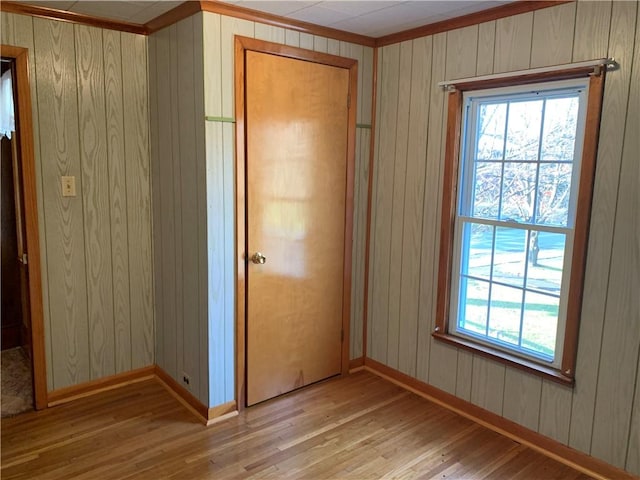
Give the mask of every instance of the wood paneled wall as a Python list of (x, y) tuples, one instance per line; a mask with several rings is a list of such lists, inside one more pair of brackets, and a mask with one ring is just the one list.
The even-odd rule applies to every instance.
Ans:
[[(640, 188), (640, 27), (638, 2), (580, 2), (561, 5), (380, 48), (378, 62), (377, 119), (373, 194), (368, 319), (368, 356), (374, 359), (561, 442), (634, 473), (640, 475), (640, 298)], [(445, 93), (437, 85), (438, 81), (615, 56), (621, 67), (607, 74), (594, 197), (575, 386), (571, 389), (433, 340), (437, 276), (444, 128), (446, 124)]]
[[(154, 251), (156, 306), (156, 363), (205, 404), (209, 405), (207, 322), (208, 303), (207, 292), (213, 289), (207, 276), (207, 214), (205, 159), (205, 146), (202, 14), (200, 13), (149, 36), (149, 62), (151, 117), (152, 181), (153, 189)], [(189, 377), (189, 384), (182, 382), (185, 374)]]
[(182, 384), (183, 373), (190, 375), (189, 389), (204, 403), (212, 407), (233, 400), (235, 396), (235, 256), (235, 186), (234, 35), (240, 35), (359, 59), (357, 134), (351, 323), (351, 359), (362, 356), (362, 329), (364, 286), (364, 255), (368, 183), (373, 52), (370, 48), (207, 12), (192, 16), (149, 37), (153, 174), (154, 238), (157, 330), (156, 349), (157, 363)]
[[(144, 36), (1, 12), (1, 43), (28, 48), (34, 124), (34, 139), (39, 209), (39, 221), (48, 386), (49, 391), (154, 364), (154, 328), (151, 247), (151, 208), (149, 166), (147, 47)], [(63, 198), (61, 194), (62, 175), (76, 176), (77, 196)]]

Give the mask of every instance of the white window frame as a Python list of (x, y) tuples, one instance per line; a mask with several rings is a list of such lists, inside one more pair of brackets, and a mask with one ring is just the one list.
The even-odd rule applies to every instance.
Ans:
[[(479, 77), (440, 82), (447, 92), (446, 138), (444, 152), (444, 167), (441, 203), (440, 232), (435, 323), (432, 335), (436, 340), (564, 385), (574, 386), (578, 340), (586, 266), (590, 219), (596, 168), (596, 161), (606, 73), (611, 60), (604, 60), (558, 66), (547, 69), (536, 69)], [(579, 184), (570, 269), (562, 274), (571, 277), (566, 300), (566, 322), (564, 330), (564, 339), (561, 362), (554, 366), (544, 362), (539, 362), (457, 335), (452, 328), (454, 321), (450, 315), (452, 289), (456, 283), (452, 282), (454, 267), (454, 242), (459, 182), (460, 178), (459, 167), (463, 121), (463, 93), (490, 89), (495, 92), (499, 88), (528, 85), (527, 89), (533, 89), (536, 84), (549, 85), (553, 82), (583, 78), (589, 83), (584, 140), (582, 149)], [(558, 343), (563, 337), (556, 336)], [(559, 361), (560, 352), (556, 352)]]
[[(569, 288), (573, 249), (574, 230), (588, 98), (589, 78), (580, 78), (510, 87), (503, 87), (463, 92), (462, 128), (458, 178), (459, 186), (455, 212), (450, 304), (450, 333), (468, 340), (518, 356), (530, 361), (559, 369), (562, 360)], [(566, 227), (523, 223), (474, 217), (471, 212), (474, 192), (474, 162), (478, 133), (478, 108), (488, 101), (502, 100), (506, 102), (533, 100), (542, 96), (546, 99), (556, 97), (565, 97), (569, 94), (577, 95), (579, 102), (572, 166), (572, 176), (567, 223)], [(565, 234), (564, 264), (559, 299), (559, 307), (554, 354), (553, 359), (522, 347), (521, 342), (524, 312), (520, 316), (519, 346), (461, 329), (458, 317), (460, 286), (462, 277), (461, 270), (463, 235), (464, 223), (478, 223), (496, 227), (516, 228), (526, 231), (542, 231)], [(546, 162), (540, 159), (545, 118), (543, 114), (541, 120), (537, 160), (526, 160), (528, 164), (536, 165), (537, 170)], [(528, 266), (529, 241), (525, 253), (525, 279)], [(524, 306), (524, 291), (530, 291), (523, 280), (521, 306)], [(510, 162), (504, 158), (507, 139), (505, 131), (502, 162)], [(492, 276), (489, 281), (489, 292), (494, 284)], [(534, 212), (537, 208), (537, 197), (534, 201)], [(536, 193), (539, 179), (537, 175), (536, 182)], [(489, 319), (487, 314), (487, 331)]]

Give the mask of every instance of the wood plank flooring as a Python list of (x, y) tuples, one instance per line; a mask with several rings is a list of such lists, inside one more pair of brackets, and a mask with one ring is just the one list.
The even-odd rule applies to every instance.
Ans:
[(334, 379), (249, 408), (236, 417), (206, 428), (155, 380), (149, 380), (43, 411), (1, 420), (1, 475), (3, 479), (107, 479), (294, 478), (324, 479), (333, 478), (377, 478), (584, 479), (589, 477), (427, 401), (370, 373), (362, 371), (347, 377)]

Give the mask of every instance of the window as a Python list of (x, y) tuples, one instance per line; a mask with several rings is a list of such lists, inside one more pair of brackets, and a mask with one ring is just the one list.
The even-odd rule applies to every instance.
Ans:
[(572, 383), (582, 290), (587, 234), (602, 91), (602, 76), (589, 76), (582, 72), (541, 83), (534, 76), (510, 82), (500, 78), (498, 86), (466, 83), (450, 93), (440, 266), (437, 327), (435, 337), (531, 371), (543, 373), (563, 383)]

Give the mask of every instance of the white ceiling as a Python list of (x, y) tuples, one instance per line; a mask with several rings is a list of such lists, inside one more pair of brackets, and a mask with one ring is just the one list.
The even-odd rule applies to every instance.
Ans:
[[(396, 0), (225, 0), (225, 2), (252, 9), (328, 27), (373, 37), (377, 37), (465, 15), (509, 3), (511, 1), (477, 0), (412, 0), (406, 1)], [(41, 0), (21, 2), (99, 17), (134, 23), (143, 24), (182, 3), (182, 1), (95, 1), (91, 0), (69, 1), (56, 1)]]
[(408, 1), (394, 0), (350, 0), (302, 1), (242, 0), (224, 0), (236, 5), (279, 15), (294, 19), (373, 37), (378, 37), (476, 12), (511, 2), (505, 1), (461, 0), (436, 1), (432, 0), (412, 0)]
[(78, 13), (96, 17), (128, 22), (136, 24), (144, 24), (151, 20), (183, 3), (183, 1), (99, 1), (90, 0), (70, 1), (60, 1), (44, 0), (30, 1), (15, 0), (21, 3), (35, 5)]

